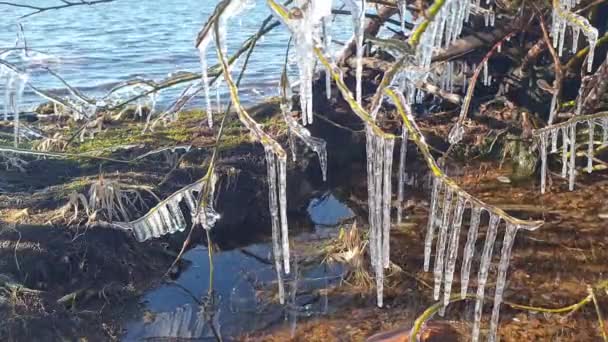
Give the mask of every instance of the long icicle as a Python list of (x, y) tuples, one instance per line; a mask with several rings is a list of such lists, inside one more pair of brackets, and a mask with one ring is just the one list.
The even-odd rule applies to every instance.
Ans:
[(407, 144), (408, 136), (408, 132), (407, 128), (403, 125), (402, 130), (401, 143), (399, 165), (399, 171), (398, 178), (399, 182), (398, 184), (397, 207), (397, 223), (400, 224), (402, 223), (402, 206), (404, 198), (404, 191), (406, 172)]
[(465, 298), (467, 294), (468, 290), (468, 285), (470, 277), (470, 271), (475, 249), (475, 245), (477, 238), (480, 221), (482, 210), (483, 209), (479, 207), (475, 206), (471, 209), (471, 216), (469, 229), (467, 237), (467, 241), (465, 245), (464, 252), (463, 261), (461, 269), (461, 298)]
[(436, 217), (438, 210), (438, 197), (441, 191), (443, 184), (439, 178), (433, 178), (433, 186), (431, 198), (431, 204), (428, 222), (427, 227), (427, 231), (425, 241), (424, 267), (424, 271), (428, 273), (430, 265), (430, 260), (435, 227)]
[(519, 227), (511, 223), (507, 223), (502, 247), (501, 256), (498, 267), (498, 273), (495, 292), (493, 308), (491, 319), (490, 330), (488, 340), (490, 342), (495, 342), (498, 328), (500, 308), (503, 298), (503, 294), (506, 283), (506, 278), (512, 249), (515, 237), (519, 228)]
[(444, 301), (444, 309), (449, 304), (453, 279), (454, 277), (455, 268), (458, 251), (460, 234), (466, 202), (466, 200), (462, 197), (458, 196), (454, 214), (453, 225), (448, 247), (447, 262), (445, 269)]
[(488, 275), (494, 244), (496, 238), (498, 226), (501, 220), (499, 216), (494, 214), (491, 214), (483, 252), (478, 277), (477, 297), (475, 304), (474, 319), (472, 337), (472, 342), (477, 342), (479, 338), (481, 320), (486, 282), (487, 282)]
[(444, 260), (447, 241), (448, 231), (451, 226), (452, 218), (452, 211), (453, 202), (452, 198), (453, 192), (452, 188), (447, 188), (444, 196), (442, 212), (442, 218), (438, 243), (436, 251), (434, 267), (434, 299), (438, 301), (440, 294), (441, 286), (444, 273)]

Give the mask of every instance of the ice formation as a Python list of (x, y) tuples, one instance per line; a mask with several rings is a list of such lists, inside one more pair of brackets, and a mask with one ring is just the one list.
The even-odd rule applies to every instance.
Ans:
[(371, 263), (376, 275), (377, 303), (379, 307), (383, 307), (383, 295), (384, 269), (390, 267), (390, 228), (391, 222), (390, 218), (391, 198), (391, 180), (394, 139), (387, 138), (379, 136), (368, 126), (366, 130), (367, 171), (368, 191), (368, 204), (370, 231), (369, 235)]
[(492, 251), (500, 223), (504, 221), (506, 225), (505, 241), (502, 248), (493, 314), (490, 335), (490, 340), (494, 342), (499, 315), (499, 310), (505, 283), (511, 248), (516, 231), (520, 228), (531, 230), (538, 228), (542, 223), (517, 220), (498, 208), (489, 205), (472, 196), (463, 190), (440, 170), (432, 156), (416, 124), (408, 104), (402, 94), (388, 88), (387, 92), (397, 106), (408, 126), (410, 138), (418, 145), (432, 171), (433, 179), (431, 205), (425, 242), (424, 270), (429, 271), (434, 237), (438, 234), (437, 239), (433, 271), (435, 283), (433, 294), (436, 301), (441, 299), (443, 306), (440, 315), (449, 303), (460, 242), (460, 232), (463, 226), (464, 211), (470, 210), (471, 216), (461, 271), (462, 286), (461, 296), (466, 297), (468, 290), (469, 275), (473, 258), (480, 220), (482, 211), (488, 211), (490, 218), (479, 271), (473, 336), (473, 340), (477, 342), (485, 287), (491, 262)]
[(495, 338), (502, 295), (505, 286), (506, 276), (513, 240), (518, 228), (534, 229), (539, 225), (533, 222), (525, 222), (510, 218), (507, 214), (476, 199), (441, 176), (434, 180), (431, 203), (431, 209), (425, 242), (424, 269), (428, 271), (430, 262), (435, 230), (438, 230), (437, 242), (434, 263), (434, 298), (443, 302), (444, 309), (449, 304), (460, 242), (460, 231), (463, 226), (463, 218), (466, 210), (470, 210), (471, 215), (461, 268), (461, 295), (464, 299), (467, 294), (471, 268), (482, 212), (489, 212), (489, 221), (477, 279), (477, 287), (473, 329), (473, 342), (478, 340), (486, 284), (491, 263), (491, 258), (499, 226), (504, 220), (506, 229), (500, 260), (498, 266), (499, 272), (497, 278), (491, 328), (489, 338), (492, 342)]
[[(4, 81), (4, 120), (9, 120), (9, 113), (13, 113), (14, 131), (14, 146), (18, 147), (20, 138), (19, 125), (19, 117), (21, 101), (21, 98), (29, 78), (28, 72), (22, 72), (9, 64), (0, 63), (0, 82)], [(10, 53), (10, 51), (0, 55), (0, 61), (4, 60)]]
[[(608, 145), (608, 112), (601, 113), (583, 116), (577, 116), (563, 123), (551, 125), (541, 129), (533, 131), (534, 133), (541, 158), (541, 193), (546, 193), (546, 180), (548, 169), (548, 164), (547, 160), (549, 152), (554, 153), (558, 152), (558, 142), (561, 141), (562, 165), (562, 170), (561, 174), (564, 178), (568, 177), (569, 191), (574, 189), (576, 173), (576, 168), (577, 128), (578, 125), (585, 125), (587, 129), (588, 136), (586, 158), (587, 156), (586, 172), (591, 173), (593, 170), (593, 160), (596, 147), (594, 143), (596, 127), (601, 127), (602, 131), (602, 136), (601, 147)], [(551, 142), (551, 147), (549, 150), (549, 142)]]
[(566, 29), (569, 25), (573, 31), (573, 52), (575, 51), (581, 31), (587, 39), (589, 44), (588, 67), (588, 72), (591, 72), (594, 58), (594, 52), (598, 39), (598, 30), (591, 25), (587, 19), (582, 16), (572, 12), (573, 7), (579, 4), (581, 0), (553, 0), (553, 23), (551, 31), (554, 47), (557, 48), (559, 56), (563, 56), (564, 42), (566, 33)]
[(204, 202), (204, 208), (199, 208), (198, 199), (200, 192), (204, 190), (204, 185), (207, 178), (187, 186), (176, 192), (153, 208), (144, 216), (136, 220), (129, 222), (115, 223), (119, 226), (133, 231), (136, 239), (140, 242), (153, 238), (157, 238), (165, 235), (183, 231), (187, 228), (187, 223), (180, 205), (183, 200), (193, 217), (192, 222), (200, 223), (207, 230), (211, 229), (220, 218), (220, 215), (214, 210), (213, 205), (215, 190), (216, 177), (214, 173), (208, 181), (207, 195)]
[(215, 12), (210, 20), (200, 33), (197, 39), (197, 50), (198, 48), (201, 67), (201, 77), (205, 99), (206, 110), (209, 128), (213, 126), (213, 119), (208, 71), (207, 51), (212, 40), (211, 27), (213, 20), (217, 20), (219, 27), (219, 41), (222, 43), (220, 47), (226, 55), (227, 53), (227, 33), (228, 21), (233, 17), (255, 6), (255, 0), (225, 0), (218, 5)]
[[(225, 81), (230, 93), (232, 103), (237, 112), (240, 121), (250, 132), (264, 147), (266, 158), (268, 183), (269, 187), (269, 208), (271, 216), (273, 249), (275, 264), (279, 286), (279, 299), (282, 304), (285, 300), (285, 295), (282, 282), (282, 271), (289, 275), (290, 269), (290, 256), (288, 230), (287, 210), (286, 177), (286, 154), (280, 144), (262, 130), (260, 125), (253, 119), (241, 104), (237, 86), (232, 78), (226, 57), (221, 49), (216, 49), (223, 73)], [(217, 41), (221, 37), (216, 37)], [(216, 30), (220, 29), (216, 26)]]
[(365, 23), (365, 14), (367, 6), (367, 0), (344, 0), (344, 3), (350, 11), (353, 24), (354, 37), (356, 45), (356, 100), (360, 105), (362, 102), (362, 83), (363, 61), (363, 55), (364, 51), (363, 47)]
[(402, 204), (404, 197), (404, 190), (406, 174), (405, 168), (406, 168), (407, 151), (407, 147), (408, 133), (407, 127), (403, 126), (402, 129), (401, 144), (400, 151), (398, 181), (397, 209), (397, 223), (401, 225), (402, 219)]
[(326, 142), (322, 139), (315, 137), (313, 137), (308, 129), (298, 123), (291, 115), (292, 105), (290, 87), (287, 75), (287, 70), (284, 69), (281, 79), (280, 85), (281, 105), (281, 110), (284, 119), (287, 124), (289, 131), (289, 139), (290, 147), (294, 162), (296, 159), (296, 149), (295, 142), (293, 138), (295, 136), (299, 138), (305, 145), (317, 154), (322, 174), (323, 180), (326, 181), (327, 177), (327, 155)]
[(400, 15), (401, 31), (405, 33), (405, 16), (407, 12), (407, 0), (398, 0), (398, 7)]

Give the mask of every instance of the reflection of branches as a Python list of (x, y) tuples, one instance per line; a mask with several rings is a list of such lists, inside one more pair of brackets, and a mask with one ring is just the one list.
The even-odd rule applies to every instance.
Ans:
[(115, 0), (79, 0), (75, 1), (61, 0), (61, 4), (53, 6), (42, 7), (29, 4), (21, 4), (5, 1), (0, 1), (0, 5), (28, 9), (33, 11), (20, 17), (25, 18), (34, 15), (47, 11), (52, 10), (57, 10), (66, 8), (74, 6), (85, 5), (93, 5), (103, 3), (109, 3)]

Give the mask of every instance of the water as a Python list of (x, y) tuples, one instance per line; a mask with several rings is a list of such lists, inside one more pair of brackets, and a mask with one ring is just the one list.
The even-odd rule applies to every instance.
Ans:
[[(0, 49), (14, 46), (17, 34), (17, 23), (22, 22), (29, 48), (57, 58), (41, 59), (40, 64), (47, 65), (70, 83), (90, 96), (101, 96), (118, 83), (138, 76), (159, 81), (178, 71), (200, 72), (199, 61), (194, 42), (196, 35), (213, 10), (219, 0), (166, 0), (162, 1), (117, 0), (111, 3), (92, 6), (81, 6), (45, 12), (22, 20), (18, 17), (31, 11), (0, 5)], [(278, 86), (283, 58), (289, 37), (287, 29), (279, 26), (267, 35), (259, 44), (251, 58), (248, 74), (242, 83), (241, 94), (245, 103), (251, 104), (269, 96), (278, 95)], [(270, 13), (263, 1), (258, 1), (254, 9), (234, 20), (234, 26), (229, 29), (228, 40), (229, 53), (235, 52), (245, 39), (258, 30), (261, 23)], [(40, 88), (54, 90), (63, 95), (67, 93), (62, 85), (45, 71), (39, 69), (31, 76), (31, 83)], [(350, 38), (351, 29), (346, 16), (337, 18), (333, 34), (339, 42)], [(165, 105), (180, 94), (181, 86), (162, 93), (159, 102)], [(27, 89), (24, 100), (30, 106), (42, 101)], [(62, 3), (58, 0), (35, 0), (37, 6)], [(216, 63), (215, 49), (209, 49), (208, 54), (211, 65)], [(203, 103), (199, 95), (193, 104), (199, 106)], [(228, 99), (224, 90), (224, 100)], [(291, 74), (296, 75), (294, 67)]]
[[(338, 285), (344, 270), (341, 265), (324, 265), (294, 266), (291, 278), (286, 281), (287, 297), (287, 306), (280, 306), (277, 299), (272, 299), (276, 292), (276, 275), (272, 262), (271, 245), (267, 243), (257, 243), (244, 248), (216, 253), (214, 257), (214, 287), (219, 299), (219, 322), (221, 333), (224, 338), (233, 337), (279, 324), (290, 324), (294, 327), (299, 318), (322, 315), (331, 312), (331, 299), (318, 290)], [(123, 341), (135, 341), (172, 335), (166, 318), (190, 309), (194, 312), (198, 311), (197, 301), (207, 293), (209, 278), (209, 267), (206, 247), (199, 246), (186, 253), (184, 258), (192, 263), (179, 277), (175, 283), (168, 283), (146, 293), (142, 300), (146, 310), (152, 314), (146, 318), (138, 318), (126, 324), (127, 332), (123, 337)], [(312, 200), (307, 212), (315, 225), (313, 232), (294, 237), (294, 245), (318, 239), (325, 239), (336, 235), (338, 231), (337, 226), (344, 220), (353, 216), (353, 212), (331, 194), (326, 194), (320, 198)], [(297, 296), (292, 296), (291, 289), (297, 272)], [(190, 324), (191, 328), (196, 325), (196, 317)], [(213, 337), (208, 329), (205, 336)], [(296, 252), (292, 261), (299, 259)]]

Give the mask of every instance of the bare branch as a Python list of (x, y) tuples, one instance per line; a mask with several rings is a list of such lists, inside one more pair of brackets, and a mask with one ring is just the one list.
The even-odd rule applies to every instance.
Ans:
[(92, 5), (104, 3), (109, 3), (115, 0), (93, 0), (85, 1), (87, 0), (73, 1), (61, 0), (62, 4), (60, 4), (53, 6), (44, 7), (27, 4), (21, 4), (8, 1), (0, 1), (0, 5), (8, 6), (12, 7), (28, 9), (33, 11), (29, 13), (20, 17), (21, 19), (28, 17), (48, 11), (53, 10), (57, 10), (75, 6), (84, 5)]

